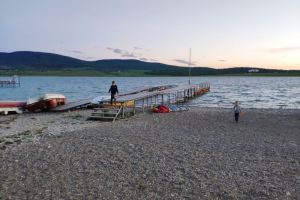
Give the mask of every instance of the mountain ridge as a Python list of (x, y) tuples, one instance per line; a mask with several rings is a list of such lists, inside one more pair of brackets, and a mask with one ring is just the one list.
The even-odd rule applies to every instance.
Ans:
[[(63, 70), (83, 70), (81, 71), (89, 70), (93, 70), (101, 72), (119, 72), (131, 70), (145, 71), (145, 74), (152, 75), (167, 75), (184, 76), (188, 75), (188, 68), (186, 67), (170, 65), (157, 62), (149, 62), (133, 59), (106, 59), (91, 61), (87, 61), (75, 58), (54, 53), (27, 51), (18, 51), (14, 52), (0, 52), (0, 71), (14, 70), (31, 71), (50, 71), (54, 70), (58, 71)], [(217, 69), (209, 67), (192, 67), (192, 75), (219, 75), (249, 73), (249, 70), (254, 69), (251, 67), (236, 67), (220, 69)], [(295, 73), (300, 74), (300, 70), (279, 70), (275, 69), (253, 68), (259, 70), (258, 73)]]

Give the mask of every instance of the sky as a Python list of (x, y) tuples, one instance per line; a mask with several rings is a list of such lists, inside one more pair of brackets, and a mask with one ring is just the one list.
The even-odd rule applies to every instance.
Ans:
[(295, 0), (0, 0), (0, 52), (31, 51), (50, 52), (69, 56), (85, 60), (114, 59), (137, 59), (152, 62), (158, 62), (187, 67), (189, 58), (189, 51), (191, 47), (191, 55), (192, 65), (218, 68), (235, 67), (258, 67), (278, 69), (300, 69), (300, 0)]

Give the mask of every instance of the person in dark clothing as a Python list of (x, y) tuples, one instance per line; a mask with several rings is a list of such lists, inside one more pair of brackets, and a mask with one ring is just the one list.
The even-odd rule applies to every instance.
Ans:
[(239, 117), (241, 112), (241, 107), (240, 109), (239, 103), (237, 100), (234, 104), (234, 108), (233, 106), (234, 111), (235, 121), (238, 122), (239, 121)]
[(110, 100), (112, 106), (113, 99), (115, 102), (116, 100), (116, 98), (115, 97), (117, 93), (119, 93), (117, 85), (116, 86), (115, 81), (112, 81), (112, 84), (108, 92), (111, 93), (111, 102)]

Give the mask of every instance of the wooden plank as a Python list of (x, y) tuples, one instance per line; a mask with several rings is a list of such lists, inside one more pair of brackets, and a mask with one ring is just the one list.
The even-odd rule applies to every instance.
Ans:
[(95, 109), (95, 112), (92, 112), (90, 116), (90, 118), (105, 119), (112, 119), (114, 123), (115, 119), (116, 120), (120, 113), (123, 109), (121, 106), (119, 109), (111, 108), (101, 108)]

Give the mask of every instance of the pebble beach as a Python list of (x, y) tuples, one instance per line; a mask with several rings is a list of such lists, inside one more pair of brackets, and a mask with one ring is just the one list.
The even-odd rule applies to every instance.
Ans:
[(0, 116), (0, 199), (281, 199), (300, 199), (300, 110), (276, 109), (245, 109), (245, 114), (241, 119), (239, 123), (235, 123), (232, 109), (210, 108), (196, 108), (189, 111), (169, 113), (165, 114), (140, 113), (130, 118), (119, 120), (113, 123), (87, 120), (91, 110), (84, 110), (61, 113), (46, 113)]

